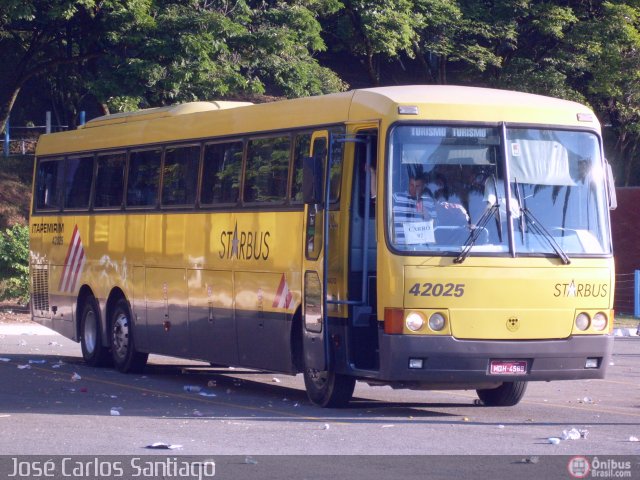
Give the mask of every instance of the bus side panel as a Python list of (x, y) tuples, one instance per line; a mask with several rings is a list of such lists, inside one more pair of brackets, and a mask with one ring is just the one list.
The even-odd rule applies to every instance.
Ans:
[(187, 270), (187, 279), (189, 302), (189, 322), (190, 352), (193, 357), (224, 365), (238, 365), (238, 350), (233, 308), (233, 296), (232, 273), (228, 271)]
[(300, 302), (300, 276), (302, 216), (301, 211), (288, 212), (267, 212), (238, 214), (228, 229), (232, 237), (230, 255), (234, 273), (234, 304), (238, 337), (239, 363), (243, 365), (280, 371), (292, 371), (291, 340), (292, 316)]
[(91, 243), (87, 258), (90, 276), (88, 280), (94, 294), (103, 305), (114, 286), (118, 286), (126, 292), (129, 287), (126, 283), (131, 280), (128, 276), (129, 261), (126, 250), (126, 217), (120, 214), (89, 216), (90, 229), (89, 234)]
[(131, 297), (127, 299), (131, 302), (133, 319), (134, 319), (136, 339), (136, 348), (141, 351), (150, 352), (151, 348), (148, 341), (147, 328), (147, 316), (145, 292), (145, 266), (135, 266), (131, 269), (132, 273), (131, 287), (132, 287)]
[(189, 339), (186, 274), (186, 269), (170, 268), (146, 268), (145, 286), (147, 315), (147, 339), (153, 352), (184, 357), (189, 357)]
[(42, 217), (42, 222), (51, 225), (58, 225), (56, 231), (46, 231), (43, 235), (43, 245), (49, 245), (49, 289), (52, 329), (70, 339), (77, 340), (76, 329), (74, 323), (74, 312), (82, 275), (86, 264), (86, 252), (83, 241), (83, 236), (87, 236), (86, 221), (79, 226), (76, 222), (76, 217), (70, 216)]
[(282, 371), (291, 371), (290, 337), (291, 327), (291, 316), (287, 314), (286, 310), (293, 302), (292, 295), (288, 290), (288, 284), (285, 274), (277, 273), (235, 272), (236, 297), (236, 321), (238, 336), (238, 344), (240, 363), (245, 366)]
[(147, 313), (146, 312), (145, 279), (145, 235), (146, 215), (142, 214), (131, 214), (126, 216), (125, 231), (126, 239), (125, 256), (122, 263), (133, 271), (133, 292), (124, 291), (128, 301), (132, 302), (132, 306), (135, 324), (136, 347), (143, 351), (151, 352), (152, 348), (148, 341), (146, 322)]

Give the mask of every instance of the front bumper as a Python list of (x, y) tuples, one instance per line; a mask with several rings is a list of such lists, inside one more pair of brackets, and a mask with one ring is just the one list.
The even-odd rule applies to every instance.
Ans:
[[(505, 341), (462, 340), (447, 336), (390, 335), (380, 332), (379, 336), (380, 354), (379, 380), (392, 383), (402, 382), (446, 387), (482, 385), (489, 383), (523, 380), (532, 381), (587, 379), (604, 378), (613, 348), (613, 336), (573, 336), (566, 339), (548, 340)], [(516, 375), (490, 375), (490, 360), (527, 360), (527, 373)], [(423, 367), (419, 369), (409, 369), (410, 358), (423, 358)], [(584, 368), (587, 358), (598, 358), (598, 368)]]

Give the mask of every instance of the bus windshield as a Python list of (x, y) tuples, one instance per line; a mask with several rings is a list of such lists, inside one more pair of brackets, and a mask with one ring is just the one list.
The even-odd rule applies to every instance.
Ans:
[(499, 254), (515, 249), (515, 254), (558, 255), (568, 258), (572, 255), (609, 254), (610, 248), (605, 181), (598, 137), (591, 132), (532, 128), (506, 128), (479, 126), (462, 126), (404, 125), (393, 128), (389, 142), (388, 217), (389, 238), (393, 248), (400, 251), (456, 253), (466, 248), (472, 253)]

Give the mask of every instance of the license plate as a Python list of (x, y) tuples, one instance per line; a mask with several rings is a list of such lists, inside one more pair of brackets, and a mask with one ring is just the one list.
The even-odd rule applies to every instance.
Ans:
[(490, 362), (490, 374), (495, 375), (519, 375), (527, 373), (527, 361), (510, 361), (494, 360)]

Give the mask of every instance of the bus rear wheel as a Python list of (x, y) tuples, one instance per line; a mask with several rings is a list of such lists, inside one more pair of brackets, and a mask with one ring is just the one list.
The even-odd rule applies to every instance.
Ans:
[(102, 344), (102, 331), (99, 316), (99, 309), (96, 301), (93, 296), (88, 296), (84, 302), (82, 309), (80, 320), (80, 340), (83, 358), (86, 363), (93, 367), (99, 367), (107, 365), (110, 362), (109, 349)]
[(125, 299), (120, 299), (116, 304), (112, 315), (110, 324), (111, 330), (111, 348), (113, 360), (116, 369), (124, 373), (139, 373), (143, 370), (148, 358), (148, 354), (136, 351), (133, 325), (131, 319), (131, 314), (128, 304)]
[(313, 404), (322, 407), (334, 408), (346, 406), (352, 397), (355, 386), (355, 378), (344, 375), (338, 374), (332, 371), (320, 371), (305, 367), (303, 374), (307, 396)]
[(516, 381), (514, 382), (505, 382), (499, 387), (491, 389), (480, 389), (476, 390), (478, 396), (485, 406), (513, 406), (519, 403), (523, 397), (527, 386), (527, 381)]

